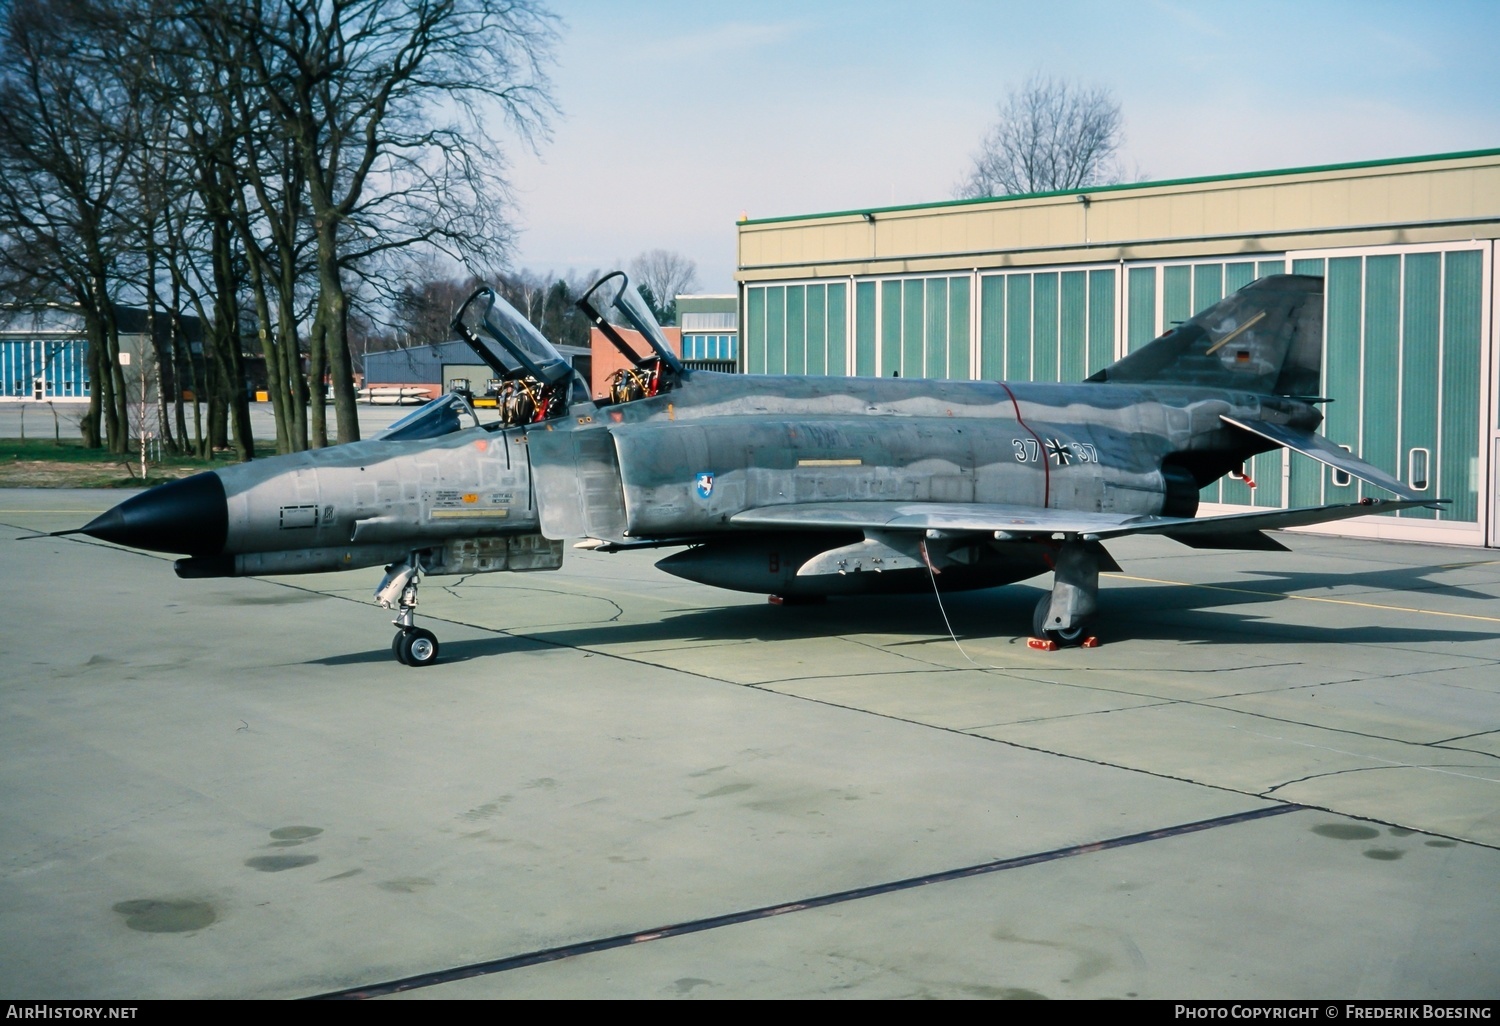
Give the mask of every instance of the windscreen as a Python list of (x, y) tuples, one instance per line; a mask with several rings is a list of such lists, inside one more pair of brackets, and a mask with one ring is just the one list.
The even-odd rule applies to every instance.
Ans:
[(469, 403), (463, 396), (449, 393), (431, 401), (396, 422), (388, 428), (374, 436), (376, 439), (390, 441), (418, 440), (435, 438), (479, 425), (478, 419)]

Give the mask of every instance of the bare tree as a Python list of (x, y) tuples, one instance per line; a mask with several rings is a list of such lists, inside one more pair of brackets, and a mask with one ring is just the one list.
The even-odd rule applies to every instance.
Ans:
[(46, 301), (68, 301), (80, 310), (89, 339), (90, 406), (81, 426), (87, 445), (124, 453), (128, 440), (128, 413), (112, 290), (124, 254), (115, 204), (126, 166), (118, 139), (128, 128), (131, 99), (115, 71), (123, 61), (114, 46), (110, 8), (93, 0), (20, 0), (0, 7), (0, 233), (0, 279), (5, 288)]
[[(281, 452), (328, 443), (323, 383), (332, 384), (339, 441), (357, 440), (349, 335), (351, 320), (399, 307), (414, 252), (469, 270), (503, 264), (513, 243), (505, 160), (494, 128), (502, 120), (528, 144), (545, 133), (553, 107), (546, 75), (559, 22), (540, 0), (0, 0), (0, 284), (15, 300), (67, 303), (81, 309), (88, 331), (92, 405), (82, 427), (87, 441), (120, 450), (129, 440), (126, 382), (118, 364), (116, 303), (145, 301), (149, 333), (169, 343), (158, 348), (158, 379), (174, 384), (177, 436), (189, 438), (180, 398), (191, 387), (195, 446), (205, 452), (228, 444), (230, 426), (242, 458), (252, 457), (243, 347), (258, 337)], [(175, 345), (185, 301), (204, 329), (201, 351)], [(167, 333), (155, 330), (161, 292), (169, 293)], [(549, 285), (540, 282), (534, 306), (540, 319)], [(206, 433), (198, 404), (208, 403)]]
[(973, 168), (954, 190), (959, 199), (1059, 191), (1117, 183), (1124, 177), (1117, 158), (1123, 143), (1121, 107), (1108, 89), (1072, 83), (1036, 74), (999, 104), (999, 116), (973, 157)]
[[(267, 109), (291, 143), (311, 219), (318, 299), (310, 338), (312, 365), (320, 381), (324, 366), (331, 381), (339, 442), (359, 439), (348, 337), (349, 287), (345, 276), (393, 249), (424, 244), (461, 258), (494, 253), (508, 241), (496, 200), (504, 195), (503, 165), (492, 132), (483, 131), (489, 115), (495, 111), (525, 138), (545, 131), (553, 106), (545, 73), (556, 34), (554, 16), (534, 0), (452, 0), (394, 3), (384, 0), (281, 0), (273, 5), (240, 0), (236, 15), (245, 33), (248, 77), (266, 98)], [(324, 410), (315, 399), (310, 426), (314, 446), (327, 443)], [(488, 246), (479, 233), (489, 228)]]
[(131, 367), (131, 353), (121, 353), (120, 362), (128, 369), (127, 380), (130, 406), (136, 423), (139, 461), (139, 476), (142, 482), (146, 481), (148, 451), (163, 426), (155, 400), (160, 394), (160, 383), (156, 370), (154, 355), (149, 351), (152, 346), (149, 342), (138, 355)]
[(653, 311), (663, 323), (675, 323), (675, 297), (697, 286), (696, 263), (678, 253), (661, 249), (654, 249), (635, 258), (630, 265), (630, 279), (633, 284), (649, 290)]
[(575, 301), (601, 276), (597, 269), (571, 278), (560, 277), (550, 270), (545, 273), (524, 269), (494, 275), (494, 285), (500, 296), (524, 314), (545, 337), (556, 344), (585, 347), (589, 346), (590, 324), (586, 316), (575, 306)]
[(430, 272), (428, 277), (414, 277), (398, 290), (391, 305), (392, 327), (410, 346), (444, 342), (454, 337), (450, 326), (454, 315), (460, 305), (481, 284), (477, 279), (453, 280), (436, 276), (436, 269), (430, 264), (418, 264), (417, 269)]

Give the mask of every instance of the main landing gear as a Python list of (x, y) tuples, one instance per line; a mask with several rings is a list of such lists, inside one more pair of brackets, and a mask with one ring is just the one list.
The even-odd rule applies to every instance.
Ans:
[(1045, 595), (1039, 601), (1033, 611), (1032, 624), (1032, 638), (1048, 643), (1055, 648), (1084, 646), (1089, 638), (1090, 621), (1086, 619), (1075, 623), (1068, 627), (1053, 627), (1049, 625), (1055, 620), (1050, 614), (1053, 599), (1051, 595)]
[(399, 629), (392, 641), (391, 650), (395, 658), (404, 665), (418, 667), (431, 665), (438, 660), (440, 646), (436, 637), (432, 632), (414, 625), (414, 615), (421, 569), (420, 558), (415, 552), (405, 562), (388, 565), (385, 577), (375, 591), (375, 598), (383, 608), (397, 608), (397, 618), (391, 622)]
[(1039, 601), (1032, 614), (1033, 646), (1042, 648), (1095, 647), (1098, 643), (1089, 630), (1097, 610), (1098, 576), (1101, 569), (1118, 571), (1119, 567), (1098, 542), (1083, 542), (1074, 536), (1063, 541), (1055, 553), (1053, 591)]

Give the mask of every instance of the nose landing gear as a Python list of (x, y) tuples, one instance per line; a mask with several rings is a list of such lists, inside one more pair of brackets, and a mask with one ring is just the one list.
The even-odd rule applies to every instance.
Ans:
[(406, 561), (388, 566), (385, 577), (375, 591), (375, 599), (383, 608), (397, 608), (397, 617), (392, 622), (398, 629), (391, 646), (393, 656), (404, 665), (418, 667), (431, 665), (437, 661), (440, 648), (437, 638), (431, 631), (415, 626), (414, 617), (421, 567), (419, 555), (414, 552)]

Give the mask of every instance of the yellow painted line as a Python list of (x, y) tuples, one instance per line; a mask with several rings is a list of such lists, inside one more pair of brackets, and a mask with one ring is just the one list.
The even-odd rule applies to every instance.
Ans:
[(1140, 577), (1115, 573), (1109, 573), (1101, 576), (1146, 583), (1181, 586), (1208, 590), (1250, 595), (1266, 598), (1277, 598), (1334, 604), (1396, 612), (1422, 614), (1500, 623), (1500, 617), (1486, 616), (1407, 607), (1403, 607), (1374, 603), (1255, 590)]
[(480, 517), (490, 517), (490, 519), (503, 519), (511, 514), (509, 509), (503, 510), (432, 510), (431, 517), (435, 520), (463, 520), (480, 519)]
[(24, 509), (10, 510), (0, 509), (0, 515), (19, 515), (39, 513), (44, 514), (77, 514), (81, 515), (92, 514), (96, 515), (106, 511), (102, 510), (60, 510), (38, 509)]
[(798, 459), (798, 467), (833, 467), (856, 466), (862, 465), (862, 459), (854, 458), (816, 459)]

